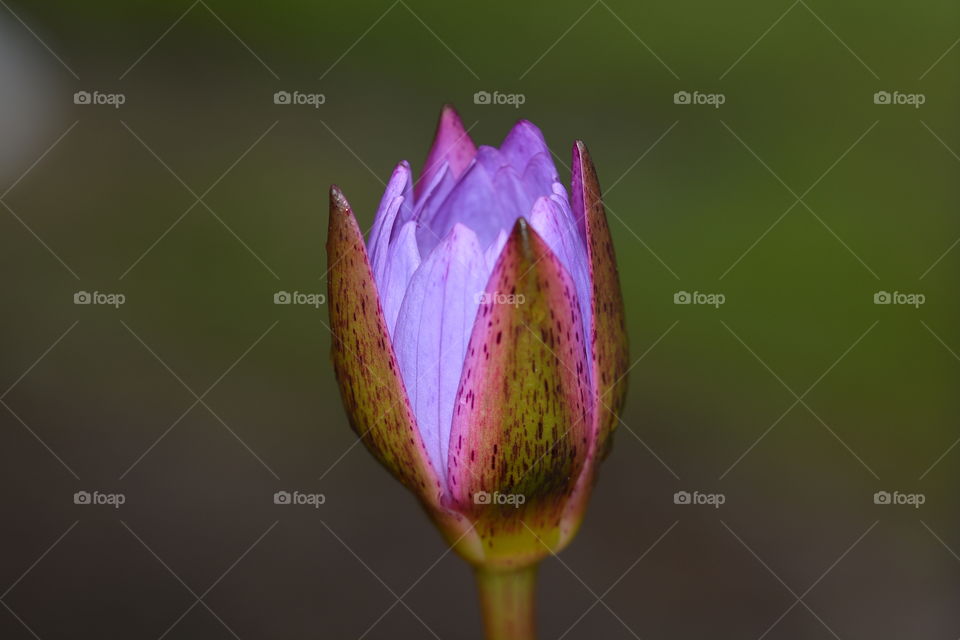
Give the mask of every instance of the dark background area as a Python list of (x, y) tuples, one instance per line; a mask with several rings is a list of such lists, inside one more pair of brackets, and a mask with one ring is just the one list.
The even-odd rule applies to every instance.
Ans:
[[(585, 139), (598, 167), (619, 259), (634, 363), (624, 419), (578, 539), (540, 571), (539, 618), (542, 638), (957, 638), (960, 634), (960, 517), (958, 513), (960, 341), (958, 271), (960, 9), (955, 2), (711, 2), (391, 3), (72, 2), (0, 2), (0, 262), (4, 311), (0, 316), (0, 459), (5, 517), (0, 538), (0, 638), (480, 638), (480, 619), (469, 568), (446, 549), (410, 494), (383, 471), (349, 431), (330, 367), (326, 308), (273, 305), (275, 291), (325, 292), (327, 188), (338, 182), (366, 228), (392, 169), (401, 158), (422, 165), (442, 103), (454, 102), (477, 143), (497, 144), (521, 116), (541, 126), (566, 182), (572, 141)], [(325, 494), (321, 508), (272, 504), (277, 490)], [(673, 504), (675, 491), (724, 494), (721, 508)], [(677, 291), (723, 293), (722, 307), (673, 304)], [(122, 507), (73, 504), (74, 492), (123, 493)], [(124, 94), (122, 107), (73, 104), (76, 91)], [(122, 307), (73, 304), (77, 291), (124, 294)], [(924, 294), (922, 307), (873, 304), (877, 291)], [(522, 107), (474, 104), (476, 91), (524, 94)], [(676, 91), (724, 94), (722, 107), (674, 104)], [(275, 105), (280, 90), (324, 94), (323, 106)], [(923, 106), (874, 104), (877, 91), (924, 94)], [(924, 495), (923, 506), (874, 504), (877, 491)]]

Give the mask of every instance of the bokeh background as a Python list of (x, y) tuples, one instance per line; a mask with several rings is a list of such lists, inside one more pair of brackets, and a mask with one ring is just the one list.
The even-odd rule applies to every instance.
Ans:
[[(542, 566), (538, 617), (543, 638), (956, 638), (960, 633), (960, 517), (958, 513), (960, 342), (958, 272), (960, 7), (953, 1), (660, 3), (607, 0), (550, 3), (322, 2), (2, 2), (0, 9), (0, 259), (4, 313), (0, 315), (0, 447), (4, 520), (0, 535), (0, 638), (480, 638), (480, 620), (469, 570), (451, 554), (410, 496), (375, 463), (348, 428), (329, 365), (325, 307), (274, 305), (276, 291), (325, 292), (327, 188), (338, 182), (367, 227), (395, 162), (423, 163), (441, 104), (456, 103), (475, 141), (496, 145), (517, 118), (530, 118), (543, 129), (565, 181), (573, 140), (588, 142), (605, 188), (629, 320), (632, 367), (627, 408), (584, 526), (574, 545)], [(320, 509), (272, 504), (277, 490), (324, 494)], [(123, 494), (122, 507), (73, 504), (76, 491)], [(77, 291), (124, 294), (121, 307), (73, 304)], [(724, 294), (721, 307), (674, 304), (680, 291)], [(922, 306), (873, 304), (878, 291), (924, 294)], [(677, 491), (724, 495), (722, 507), (674, 504)], [(276, 91), (324, 94), (321, 106), (274, 104)], [(674, 103), (677, 91), (724, 95), (722, 107)], [(122, 106), (73, 103), (77, 91), (124, 95)], [(878, 91), (924, 95), (923, 106), (874, 103)], [(523, 106), (474, 103), (477, 91), (523, 95)], [(923, 496), (923, 506), (874, 504), (878, 491)]]

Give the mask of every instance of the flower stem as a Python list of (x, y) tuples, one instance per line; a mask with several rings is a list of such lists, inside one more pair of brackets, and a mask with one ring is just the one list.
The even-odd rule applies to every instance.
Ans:
[(508, 570), (490, 570), (479, 568), (475, 570), (487, 640), (535, 640), (535, 591), (537, 563), (523, 568)]

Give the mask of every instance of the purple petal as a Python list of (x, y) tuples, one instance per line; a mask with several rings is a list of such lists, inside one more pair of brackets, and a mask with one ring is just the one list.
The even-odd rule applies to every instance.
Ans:
[(487, 169), (495, 163), (486, 159), (497, 151), (489, 147), (481, 147), (477, 153), (477, 161), (469, 168), (428, 221), (421, 218), (421, 224), (418, 230), (418, 241), (421, 252), (424, 256), (459, 223), (468, 226), (477, 234), (481, 246), (485, 246), (495, 237), (501, 226), (501, 213), (497, 204), (497, 194), (493, 180), (494, 174)]
[(487, 274), (484, 258), (475, 234), (467, 227), (457, 224), (438, 246), (425, 259), (412, 277), (397, 318), (393, 341), (403, 379), (428, 453), (437, 469), (446, 468), (454, 401), (469, 338), (476, 315), (480, 295), (485, 289)]
[(559, 178), (552, 157), (547, 153), (538, 153), (531, 158), (522, 172), (522, 179), (524, 187), (533, 199), (554, 193), (555, 189), (554, 185), (559, 184)]
[(449, 105), (444, 105), (437, 127), (434, 140), (423, 169), (415, 187), (416, 198), (420, 197), (436, 173), (440, 172), (444, 166), (449, 166), (455, 178), (458, 178), (471, 163), (476, 152), (476, 147), (469, 135), (464, 128), (461, 120), (455, 109)]
[(485, 262), (489, 273), (492, 273), (495, 267), (497, 261), (507, 241), (508, 237), (507, 230), (502, 229), (495, 242), (488, 247), (485, 252)]
[[(397, 165), (393, 172), (382, 197), (368, 238), (367, 245), (370, 261), (376, 276), (378, 259), (382, 262), (385, 258), (386, 250), (397, 216), (397, 210), (390, 210), (396, 198), (402, 195), (403, 199), (401, 204), (407, 215), (407, 220), (412, 213), (412, 194), (411, 173), (409, 165), (405, 160)], [(381, 281), (377, 280), (378, 286)]]
[[(498, 222), (497, 234), (502, 230), (510, 230), (518, 218), (528, 215), (535, 200), (536, 196), (530, 194), (525, 188), (520, 173), (513, 167), (508, 165), (500, 168), (495, 175), (494, 182), (499, 210), (499, 216), (488, 216), (493, 220)], [(491, 233), (486, 237), (492, 242), (496, 235)]]
[(383, 278), (384, 286), (380, 288), (380, 297), (386, 323), (391, 336), (393, 337), (397, 318), (404, 296), (412, 276), (420, 265), (421, 260), (416, 241), (416, 225), (415, 221), (409, 221), (401, 227), (396, 239), (390, 245)]
[(539, 129), (528, 120), (520, 120), (511, 130), (504, 139), (500, 147), (500, 151), (508, 163), (522, 174), (529, 163), (537, 154), (543, 154), (550, 158), (550, 151)]
[[(458, 182), (448, 166), (444, 166), (433, 178), (423, 193), (417, 200), (413, 217), (418, 221), (418, 226), (430, 227), (438, 211)], [(434, 234), (428, 236), (434, 241), (428, 245), (421, 244), (421, 252), (425, 253), (439, 242), (439, 238)], [(424, 228), (424, 233), (428, 232)]]
[[(404, 201), (404, 196), (396, 196), (378, 216), (376, 221), (380, 223), (380, 228), (370, 232), (371, 236), (369, 252), (371, 256), (371, 264), (375, 280), (379, 292), (385, 288), (385, 281), (384, 277), (390, 250), (390, 236), (399, 212)], [(380, 232), (374, 236), (374, 231)]]
[[(536, 198), (560, 193), (566, 199), (565, 191), (557, 192), (555, 186), (558, 182), (557, 172), (548, 148), (538, 128), (526, 121), (520, 121), (506, 137), (500, 149), (487, 146), (480, 146), (473, 157), (473, 163), (452, 187), (434, 188), (428, 196), (429, 204), (419, 201), (417, 217), (421, 224), (418, 234), (418, 242), (422, 254), (426, 254), (458, 223), (468, 226), (475, 231), (482, 248), (487, 248), (499, 238), (501, 232), (509, 232), (518, 218), (529, 215)], [(569, 212), (569, 205), (565, 204), (564, 212)]]
[(423, 221), (418, 237), (422, 253), (428, 251), (458, 223), (468, 226), (476, 233), (481, 247), (487, 247), (499, 236), (500, 231), (510, 229), (518, 217), (528, 214), (534, 200), (525, 188), (520, 174), (496, 148), (482, 145), (478, 150), (473, 164), (453, 188), (431, 219)]

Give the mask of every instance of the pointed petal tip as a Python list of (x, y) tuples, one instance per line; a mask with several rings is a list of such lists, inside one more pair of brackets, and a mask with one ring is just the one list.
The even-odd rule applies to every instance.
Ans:
[(442, 171), (445, 164), (449, 167), (455, 177), (459, 177), (474, 159), (477, 149), (455, 108), (450, 103), (443, 105), (436, 127), (433, 141), (419, 178), (414, 187), (415, 196), (419, 198), (430, 183), (434, 175)]
[(580, 164), (590, 162), (590, 154), (587, 146), (583, 140), (577, 139), (574, 143), (572, 150), (572, 167), (573, 171), (579, 173), (581, 169)]
[(534, 122), (524, 118), (517, 120), (508, 132), (504, 139), (503, 143), (505, 144), (510, 140), (515, 140), (521, 136), (532, 139), (545, 145), (545, 139), (541, 130)]
[(533, 231), (527, 220), (524, 216), (519, 216), (515, 222), (507, 241), (509, 243), (516, 237), (519, 241), (521, 246), (525, 248), (524, 254), (529, 254), (529, 244), (531, 232)]
[(441, 126), (448, 127), (452, 126), (461, 130), (464, 130), (463, 121), (461, 116), (453, 103), (446, 103), (442, 106), (438, 122), (438, 130)]
[(329, 252), (333, 243), (340, 239), (343, 233), (347, 233), (348, 236), (359, 235), (362, 243), (362, 235), (349, 203), (346, 197), (337, 184), (331, 184), (330, 191), (327, 238), (326, 243), (329, 260), (331, 255)]
[(350, 206), (345, 196), (339, 186), (333, 183), (330, 187), (330, 209), (331, 213), (335, 211), (346, 212), (350, 210)]
[(454, 130), (459, 136), (465, 129), (462, 119), (457, 110), (451, 103), (445, 103), (442, 108), (438, 119), (437, 130), (438, 135), (443, 130)]
[(439, 116), (434, 136), (439, 137), (445, 134), (449, 135), (452, 134), (453, 139), (445, 141), (448, 145), (465, 133), (465, 129), (462, 118), (456, 108), (452, 104), (448, 103), (443, 106)]
[(532, 263), (537, 263), (544, 256), (548, 254), (552, 256), (553, 252), (543, 238), (529, 222), (526, 217), (520, 216), (515, 222), (509, 237), (507, 239), (507, 244), (516, 244), (524, 260), (528, 260)]
[(525, 118), (521, 118), (516, 121), (513, 128), (519, 128), (530, 127), (538, 131), (540, 130), (533, 122)]
[(399, 173), (397, 172), (406, 172), (407, 176), (411, 174), (411, 170), (409, 162), (406, 160), (401, 160), (397, 165), (391, 175), (391, 179)]

